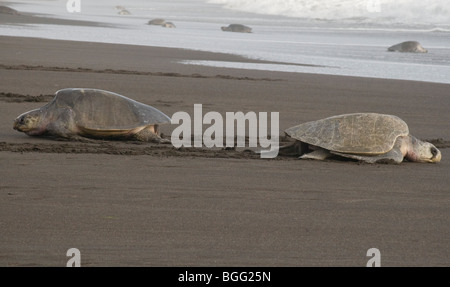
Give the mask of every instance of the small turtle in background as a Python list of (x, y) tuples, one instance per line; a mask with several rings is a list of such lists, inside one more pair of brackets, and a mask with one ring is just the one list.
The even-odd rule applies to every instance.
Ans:
[(120, 15), (131, 15), (131, 11), (130, 13), (124, 6), (121, 6), (119, 5), (114, 7), (118, 10), (121, 10), (117, 13)]
[(405, 157), (408, 161), (417, 162), (439, 162), (441, 158), (441, 153), (433, 144), (421, 141), (409, 134), (409, 130), (407, 124), (397, 116), (373, 113), (357, 113), (340, 115), (301, 124), (290, 128), (285, 131), (287, 135), (296, 140), (293, 144), (280, 148), (280, 154), (300, 156), (301, 159), (310, 159), (323, 160), (333, 155), (357, 160), (369, 163), (401, 163)]
[(40, 108), (22, 114), (15, 119), (13, 128), (30, 136), (50, 136), (78, 140), (82, 137), (104, 139), (124, 139), (163, 143), (170, 142), (159, 137), (158, 125), (170, 123), (170, 118), (162, 112), (155, 108), (112, 92), (95, 89), (64, 89), (56, 92), (55, 96), (52, 101)]
[(166, 22), (165, 19), (158, 18), (156, 19), (150, 20), (148, 23), (148, 25), (157, 25), (161, 26), (162, 25)]
[(152, 20), (151, 20), (146, 24), (151, 25), (155, 25), (167, 28), (176, 28), (176, 26), (171, 22), (166, 22), (166, 20), (165, 19), (157, 18)]
[(16, 10), (6, 6), (0, 6), (0, 14), (18, 15), (19, 15), (19, 12)]
[(117, 13), (120, 15), (131, 15), (131, 12), (127, 11), (129, 10), (124, 9), (122, 10), (121, 10)]
[(393, 52), (400, 52), (419, 53), (427, 53), (428, 51), (424, 48), (423, 48), (419, 42), (415, 41), (407, 41), (392, 46), (388, 48), (388, 51)]
[(222, 31), (234, 32), (247, 33), (252, 33), (252, 28), (249, 27), (241, 24), (230, 24), (229, 26), (225, 27), (221, 27)]

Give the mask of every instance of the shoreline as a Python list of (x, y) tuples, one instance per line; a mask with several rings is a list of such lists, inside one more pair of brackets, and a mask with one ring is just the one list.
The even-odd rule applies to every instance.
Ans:
[[(400, 33), (396, 37), (416, 38), (423, 41), (427, 40), (429, 45), (434, 45), (434, 54), (432, 58), (424, 56), (419, 58), (402, 55), (388, 55), (384, 53), (386, 49), (381, 49), (380, 42), (387, 47), (397, 41), (394, 37), (378, 37), (372, 41), (368, 38), (367, 49), (363, 48), (366, 42), (357, 41), (351, 33), (341, 35), (342, 40), (349, 43), (340, 45), (331, 41), (326, 41), (323, 36), (313, 36), (306, 30), (301, 30), (300, 34), (286, 33), (285, 38), (293, 40), (289, 41), (277, 39), (272, 41), (268, 40), (273, 31), (264, 29), (261, 34), (257, 33), (243, 37), (237, 33), (220, 34), (212, 33), (210, 29), (200, 29), (191, 22), (187, 22), (178, 29), (155, 29), (147, 26), (139, 14), (134, 18), (119, 18), (111, 12), (107, 18), (98, 18), (88, 14), (84, 17), (77, 17), (73, 20), (54, 18), (50, 15), (34, 16), (30, 14), (24, 15), (6, 15), (0, 19), (0, 23), (31, 24), (30, 29), (5, 29), (4, 35), (19, 35), (27, 37), (39, 37), (43, 39), (60, 39), (104, 43), (121, 43), (125, 45), (134, 45), (183, 48), (201, 51), (217, 51), (231, 53), (230, 55), (245, 55), (247, 60), (241, 61), (235, 61), (189, 60), (184, 62), (214, 68), (214, 66), (220, 67), (269, 70), (287, 72), (350, 76), (386, 79), (397, 79), (449, 84), (448, 79), (442, 76), (448, 73), (447, 63), (444, 48), (447, 44), (439, 42), (438, 36), (421, 35)], [(317, 53), (310, 53), (310, 49), (316, 49), (315, 42), (325, 45), (336, 45), (335, 53), (327, 52), (327, 48), (320, 48)], [(270, 46), (270, 54), (264, 49), (259, 49), (259, 45)], [(197, 37), (203, 41), (201, 46), (196, 42)], [(249, 60), (250, 59), (268, 59), (267, 61)], [(353, 56), (339, 57), (349, 53)], [(348, 50), (350, 46), (361, 46)], [(298, 45), (300, 52), (294, 49)]]

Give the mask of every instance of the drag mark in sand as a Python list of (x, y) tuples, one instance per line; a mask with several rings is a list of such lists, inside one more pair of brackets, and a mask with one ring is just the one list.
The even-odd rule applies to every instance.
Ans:
[(230, 148), (219, 149), (199, 148), (177, 148), (167, 145), (148, 144), (144, 145), (132, 143), (124, 143), (116, 144), (103, 141), (99, 141), (99, 143), (76, 143), (72, 142), (68, 143), (14, 143), (0, 142), (0, 152), (5, 151), (23, 153), (35, 152), (40, 153), (55, 153), (78, 154), (106, 154), (122, 156), (140, 156), (145, 155), (161, 157), (180, 157), (203, 158), (217, 158), (240, 159), (260, 159), (259, 154), (246, 150), (240, 151)]
[(33, 102), (48, 102), (53, 99), (54, 95), (45, 95), (41, 94), (37, 96), (25, 95), (20, 95), (22, 94), (0, 92), (0, 101), (12, 103)]
[(156, 76), (165, 77), (176, 77), (197, 78), (212, 79), (210, 78), (219, 79), (236, 80), (259, 81), (283, 81), (280, 79), (260, 78), (240, 77), (236, 77), (228, 75), (220, 75), (208, 76), (195, 73), (193, 74), (168, 73), (166, 72), (156, 72), (134, 71), (119, 69), (121, 70), (109, 69), (100, 69), (80, 68), (82, 67), (75, 68), (63, 67), (47, 66), (37, 65), (39, 66), (25, 65), (8, 65), (0, 64), (0, 69), (9, 70), (41, 71), (62, 72), (69, 72), (92, 73), (114, 74), (129, 75)]
[[(90, 154), (105, 154), (121, 156), (140, 156), (144, 155), (160, 157), (207, 158), (244, 159), (261, 159), (260, 154), (253, 152), (256, 150), (251, 148), (228, 147), (220, 148), (194, 147), (181, 147), (177, 148), (171, 145), (165, 144), (149, 143), (130, 141), (90, 140), (89, 138), (86, 142), (80, 141), (70, 141), (62, 139), (55, 141), (49, 139), (49, 143), (43, 142), (34, 142), (13, 143), (4, 141), (0, 142), (0, 152), (32, 153), (30, 152), (41, 153)], [(289, 137), (279, 136), (280, 144), (288, 144), (293, 141)], [(275, 158), (269, 158), (272, 160), (296, 160), (296, 157), (279, 156)], [(247, 136), (245, 140), (247, 144), (249, 140)], [(160, 137), (167, 138), (162, 133)], [(194, 135), (191, 140), (194, 141)]]
[[(87, 143), (81, 142), (67, 142), (63, 141), (47, 143), (16, 143), (0, 142), (0, 152), (8, 152), (27, 153), (31, 152), (44, 153), (88, 154), (107, 154), (121, 156), (136, 156), (145, 155), (161, 157), (179, 157), (202, 158), (248, 159), (261, 160), (260, 155), (249, 149), (223, 148), (212, 149), (203, 147), (199, 148), (192, 147), (188, 148), (184, 147), (176, 148), (170, 145), (135, 142), (122, 142), (95, 140), (96, 142), (91, 142)], [(450, 141), (441, 139), (427, 140), (431, 142), (437, 147), (442, 149), (446, 148), (450, 148)], [(269, 160), (298, 160), (297, 157), (278, 155), (277, 157)], [(280, 146), (290, 144), (290, 139), (280, 135)]]

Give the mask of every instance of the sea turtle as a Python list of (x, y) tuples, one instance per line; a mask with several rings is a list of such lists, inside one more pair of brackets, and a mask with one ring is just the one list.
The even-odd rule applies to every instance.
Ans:
[(176, 26), (171, 22), (166, 22), (166, 20), (164, 19), (159, 18), (151, 20), (146, 24), (151, 25), (155, 25), (167, 28), (176, 28)]
[(123, 9), (119, 11), (118, 14), (121, 15), (131, 15), (131, 12), (127, 11), (129, 10)]
[(249, 27), (241, 24), (230, 24), (229, 26), (225, 27), (221, 27), (222, 31), (237, 32), (247, 33), (251, 33), (252, 32), (252, 28)]
[(350, 158), (369, 163), (400, 163), (405, 159), (415, 162), (440, 162), (442, 153), (431, 143), (421, 141), (410, 135), (407, 124), (397, 116), (373, 113), (355, 113), (335, 116), (305, 123), (290, 128), (285, 131), (287, 135), (296, 140), (293, 144), (281, 148), (280, 152), (285, 154), (289, 153), (299, 155), (303, 159), (315, 159), (322, 160), (334, 155)]
[(154, 142), (168, 142), (158, 135), (158, 124), (170, 123), (170, 118), (157, 109), (115, 93), (97, 89), (86, 89), (70, 88), (57, 91), (52, 101), (40, 108), (22, 114), (14, 120), (14, 129), (32, 136), (47, 135), (70, 139), (96, 138), (105, 139), (127, 139)]
[(156, 25), (161, 26), (165, 23), (166, 23), (165, 19), (158, 18), (156, 19), (150, 20), (148, 23), (148, 25)]
[(392, 46), (388, 48), (388, 51), (395, 52), (401, 52), (420, 53), (427, 53), (428, 51), (424, 48), (423, 48), (419, 42), (415, 41), (407, 41)]
[(16, 10), (6, 6), (0, 6), (0, 14), (6, 14), (15, 15), (19, 15), (19, 12)]

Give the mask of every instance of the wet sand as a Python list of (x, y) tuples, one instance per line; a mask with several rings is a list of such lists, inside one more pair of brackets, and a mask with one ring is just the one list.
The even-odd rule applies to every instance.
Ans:
[[(0, 215), (1, 219), (0, 266), (66, 266), (66, 250), (74, 247), (81, 250), (81, 266), (365, 266), (368, 260), (367, 250), (374, 247), (381, 251), (381, 266), (450, 266), (450, 112), (449, 85), (418, 82), (217, 68), (179, 64), (181, 60), (251, 61), (237, 56), (176, 49), (6, 37), (0, 37)], [(328, 160), (323, 162), (305, 161), (284, 157), (267, 160), (241, 150), (176, 149), (172, 146), (112, 141), (100, 141), (91, 143), (58, 141), (27, 136), (12, 129), (12, 122), (20, 113), (43, 106), (57, 90), (70, 87), (98, 88), (112, 91), (156, 107), (170, 116), (177, 111), (185, 111), (193, 115), (193, 104), (202, 103), (204, 112), (280, 112), (280, 131), (299, 123), (342, 113), (371, 112), (394, 114), (408, 122), (412, 134), (421, 139), (436, 139), (444, 159), (439, 164), (422, 164), (405, 162), (400, 165), (364, 164), (350, 161)], [(162, 133), (169, 136), (174, 126), (161, 126)]]

